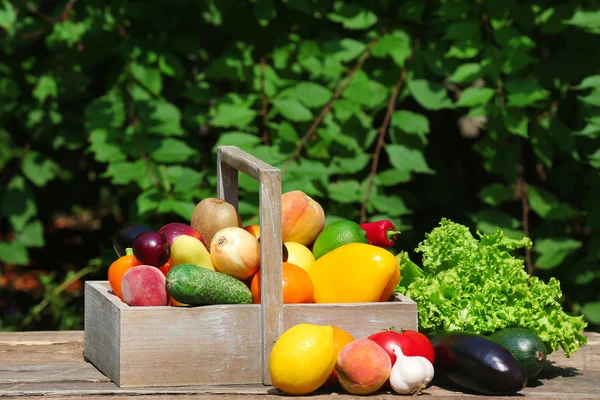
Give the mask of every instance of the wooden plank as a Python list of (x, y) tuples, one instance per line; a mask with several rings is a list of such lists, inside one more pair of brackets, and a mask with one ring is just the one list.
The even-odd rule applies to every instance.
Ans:
[(27, 331), (25, 332), (0, 332), (0, 344), (17, 345), (41, 345), (65, 343), (83, 341), (83, 331)]
[(152, 310), (128, 310), (123, 312), (121, 346), (122, 369), (120, 386), (125, 387), (189, 385), (214, 383), (218, 384), (231, 383), (235, 384), (256, 383), (261, 380), (260, 353), (259, 305), (218, 305), (192, 308), (171, 308)]
[(59, 381), (87, 381), (98, 382), (102, 381), (109, 382), (111, 381), (91, 364), (79, 361), (81, 362), (65, 363), (24, 364), (0, 364), (0, 383), (46, 382), (44, 383)]
[(232, 146), (223, 146), (218, 149), (218, 161), (217, 176), (220, 197), (233, 204), (237, 205), (238, 200), (237, 171), (245, 173), (259, 181), (259, 214), (261, 234), (261, 318), (260, 331), (262, 350), (260, 361), (262, 368), (262, 382), (267, 385), (271, 384), (268, 359), (275, 342), (283, 332), (283, 302), (282, 273), (281, 269), (282, 259), (281, 245), (282, 241), (281, 176), (280, 170)]
[(262, 368), (262, 382), (269, 386), (272, 382), (269, 367), (269, 356), (275, 343), (284, 330), (283, 294), (282, 281), (282, 239), (281, 178), (280, 171), (266, 171), (261, 171), (259, 197), (261, 240), (261, 306)]
[(238, 170), (227, 163), (227, 148), (219, 147), (217, 151), (217, 197), (233, 205), (238, 210)]
[[(365, 338), (376, 332), (393, 327), (417, 330), (417, 307), (416, 303), (402, 296), (398, 295), (395, 302), (363, 303), (319, 304), (284, 304), (284, 324), (286, 329), (294, 325), (308, 321), (320, 325), (332, 325), (348, 331), (355, 338)], [(403, 297), (407, 301), (400, 301)]]
[(221, 152), (221, 162), (225, 163), (233, 168), (250, 176), (260, 182), (260, 173), (267, 171), (278, 171), (278, 169), (255, 157), (245, 152), (234, 146), (220, 146), (218, 152)]
[(121, 369), (121, 356), (120, 351), (122, 330), (121, 325), (121, 310), (114, 300), (115, 296), (110, 291), (109, 295), (107, 286), (100, 283), (87, 281), (85, 285), (84, 297), (84, 357), (89, 360), (101, 371), (118, 385), (120, 381)]

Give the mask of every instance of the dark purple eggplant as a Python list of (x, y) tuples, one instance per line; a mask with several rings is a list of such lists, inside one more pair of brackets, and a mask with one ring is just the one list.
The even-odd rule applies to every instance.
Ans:
[(152, 229), (141, 225), (135, 225), (129, 224), (119, 229), (119, 230), (113, 238), (113, 248), (119, 257), (125, 255), (126, 249), (132, 247), (134, 241), (141, 233), (148, 232), (152, 231)]
[(516, 393), (527, 385), (527, 375), (516, 358), (505, 348), (484, 336), (465, 332), (453, 332), (439, 333), (428, 335), (435, 351), (435, 378), (442, 387), (446, 382), (465, 390), (488, 395), (507, 395)]

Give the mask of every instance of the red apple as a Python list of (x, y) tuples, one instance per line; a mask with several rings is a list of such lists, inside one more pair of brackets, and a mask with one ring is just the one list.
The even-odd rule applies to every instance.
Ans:
[(170, 246), (172, 246), (175, 239), (182, 235), (190, 236), (196, 238), (201, 241), (206, 248), (209, 248), (199, 232), (195, 229), (189, 225), (182, 223), (177, 222), (173, 222), (167, 224), (160, 228), (158, 232), (162, 234), (167, 240)]

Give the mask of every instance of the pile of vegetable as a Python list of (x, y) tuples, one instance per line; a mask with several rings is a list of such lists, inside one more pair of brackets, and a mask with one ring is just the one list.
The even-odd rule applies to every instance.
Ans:
[(525, 270), (523, 260), (510, 253), (515, 250), (533, 246), (529, 237), (517, 240), (506, 237), (499, 228), (494, 234), (482, 234), (478, 232), (479, 239), (473, 236), (467, 227), (447, 219), (442, 219), (439, 225), (426, 235), (425, 240), (418, 245), (416, 251), (422, 254), (422, 269), (410, 260), (406, 252), (397, 255), (403, 276), (396, 290), (418, 303), (419, 329), (425, 332), (442, 331), (462, 331), (487, 335), (504, 328), (516, 326), (528, 328), (535, 332), (552, 353), (561, 346), (567, 358), (588, 340), (582, 333), (587, 324), (581, 316), (571, 316), (565, 313), (558, 301), (562, 295), (559, 281), (552, 277), (547, 284), (535, 276), (529, 276)]

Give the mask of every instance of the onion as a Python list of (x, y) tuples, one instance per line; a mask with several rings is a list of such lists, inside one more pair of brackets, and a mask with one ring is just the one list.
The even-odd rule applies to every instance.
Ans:
[(241, 280), (245, 280), (252, 277), (260, 268), (260, 245), (258, 241), (252, 234), (240, 227), (227, 227), (221, 229), (215, 233), (210, 245), (210, 253), (212, 261), (216, 271), (229, 275)]

